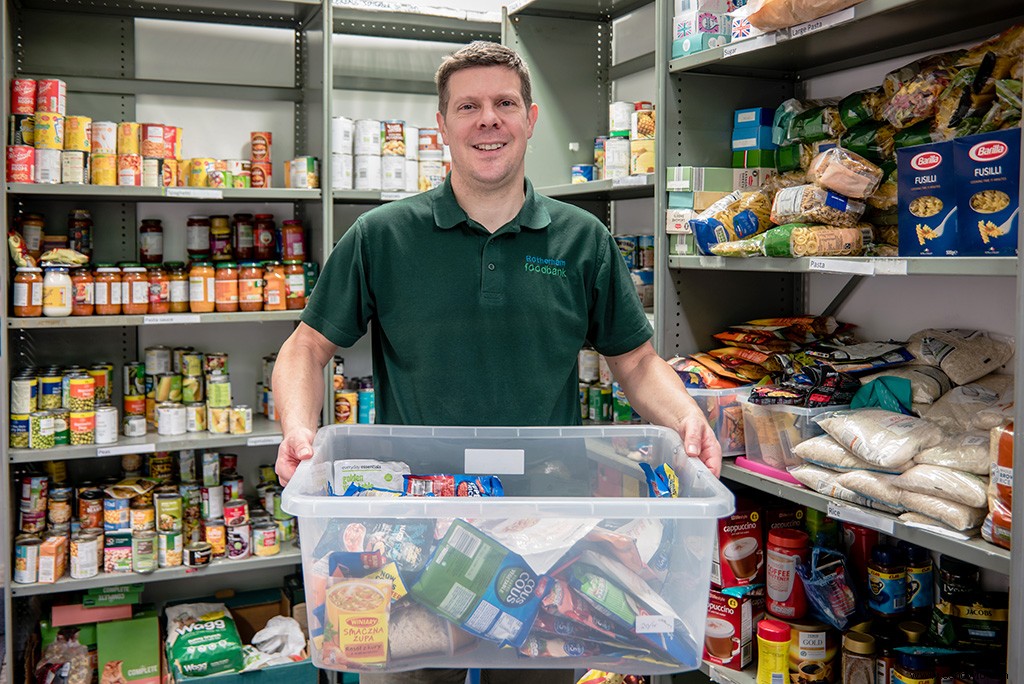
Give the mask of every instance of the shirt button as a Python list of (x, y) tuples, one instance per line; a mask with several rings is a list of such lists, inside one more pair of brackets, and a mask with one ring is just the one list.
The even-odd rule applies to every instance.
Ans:
[(490, 271), (494, 271), (495, 269), (495, 265), (494, 263), (490, 263), (488, 264), (488, 268)]

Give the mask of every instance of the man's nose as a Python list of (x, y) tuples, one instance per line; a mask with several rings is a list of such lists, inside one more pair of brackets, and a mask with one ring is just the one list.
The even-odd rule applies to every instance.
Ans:
[(499, 125), (500, 119), (497, 114), (496, 108), (491, 105), (486, 105), (481, 108), (479, 122), (480, 127), (490, 127)]

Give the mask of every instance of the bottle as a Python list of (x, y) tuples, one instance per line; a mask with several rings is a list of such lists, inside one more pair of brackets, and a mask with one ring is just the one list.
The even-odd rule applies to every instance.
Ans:
[(232, 259), (232, 248), (231, 241), (232, 233), (228, 217), (226, 215), (210, 216), (210, 246), (212, 259), (214, 262), (223, 261), (228, 261)]
[(79, 252), (87, 257), (91, 258), (92, 254), (92, 231), (93, 223), (90, 211), (85, 209), (74, 209), (69, 212), (68, 223), (69, 248)]
[(149, 284), (148, 303), (148, 313), (157, 315), (170, 313), (170, 282), (167, 274), (161, 265), (152, 266), (147, 269), (147, 276)]
[(139, 261), (143, 264), (158, 264), (163, 262), (163, 229), (160, 219), (144, 219), (139, 230)]
[(38, 262), (40, 256), (42, 252), (43, 236), (45, 228), (45, 223), (41, 214), (26, 214), (21, 219), (19, 223), (22, 235), (28, 255), (32, 257)]
[(269, 214), (256, 214), (254, 218), (254, 259), (259, 262), (277, 259), (276, 241), (277, 243), (276, 230), (274, 223), (273, 215)]
[(898, 657), (895, 671), (893, 677), (893, 684), (935, 684), (935, 670), (933, 657), (908, 653), (900, 653)]
[(122, 313), (122, 304), (121, 299), (122, 293), (121, 270), (109, 264), (98, 264), (94, 278), (94, 311), (96, 315), (118, 315)]
[(871, 559), (868, 565), (869, 607), (874, 615), (893, 624), (898, 622), (904, 617), (906, 609), (906, 563), (904, 554), (897, 547), (878, 545), (872, 551)]
[(254, 226), (252, 214), (241, 213), (233, 215), (233, 239), (234, 255), (237, 260), (246, 260), (253, 259), (255, 254), (254, 235)]
[(842, 675), (841, 684), (875, 684), (875, 640), (873, 636), (856, 632), (848, 632), (843, 639), (842, 664)]
[(72, 296), (73, 288), (68, 267), (64, 266), (46, 266), (44, 272), (42, 295), (42, 315), (50, 317), (63, 317), (70, 316), (72, 312)]
[(892, 684), (896, 662), (896, 655), (895, 646), (889, 641), (883, 638), (880, 638), (876, 640), (876, 649), (875, 684)]
[(129, 263), (122, 267), (122, 289), (121, 304), (123, 313), (129, 315), (146, 315), (149, 310), (149, 282), (146, 269), (135, 263)]
[(37, 267), (17, 267), (13, 290), (13, 317), (38, 317), (43, 315), (43, 282), (42, 269)]
[(305, 307), (306, 300), (305, 283), (305, 271), (301, 261), (290, 260), (284, 262), (284, 271), (286, 282), (286, 295), (287, 309), (301, 309)]
[(758, 662), (756, 684), (789, 684), (789, 650), (791, 635), (791, 628), (786, 624), (776, 620), (767, 619), (759, 621), (757, 629), (758, 649)]
[(906, 571), (907, 575), (907, 616), (912, 620), (926, 624), (930, 621), (935, 601), (934, 594), (934, 573), (932, 559), (929, 551), (919, 546), (902, 540), (898, 546), (903, 550), (907, 559)]
[(263, 307), (263, 270), (259, 264), (250, 261), (241, 263), (239, 267), (239, 309), (244, 312), (261, 311)]
[(304, 229), (300, 220), (286, 220), (282, 222), (281, 235), (281, 252), (283, 261), (296, 260), (303, 261), (305, 258), (305, 246)]
[(211, 254), (210, 223), (210, 218), (203, 216), (190, 216), (187, 221), (186, 232), (186, 247), (189, 258), (194, 261), (198, 260), (209, 259)]
[(265, 311), (282, 311), (287, 309), (285, 276), (281, 264), (275, 261), (264, 262), (264, 289), (263, 294)]

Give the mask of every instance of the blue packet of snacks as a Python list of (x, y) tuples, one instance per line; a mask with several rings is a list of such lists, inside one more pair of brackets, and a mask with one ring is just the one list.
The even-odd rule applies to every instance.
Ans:
[(673, 469), (667, 463), (656, 467), (642, 461), (639, 465), (645, 474), (647, 481), (649, 496), (653, 498), (676, 498), (678, 494), (679, 484), (678, 478)]

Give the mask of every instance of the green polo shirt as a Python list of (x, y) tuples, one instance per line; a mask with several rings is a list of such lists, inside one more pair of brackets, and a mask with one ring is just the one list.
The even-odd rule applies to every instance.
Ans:
[(381, 206), (361, 216), (335, 246), (300, 319), (340, 347), (349, 347), (371, 329), (377, 423), (433, 425), (579, 425), (577, 353), (588, 342), (605, 355), (619, 355), (637, 348), (653, 335), (628, 272), (609, 230), (594, 216), (577, 207), (536, 194), (527, 180), (525, 203), (517, 216), (493, 234), (466, 216), (447, 181), (435, 190)]

